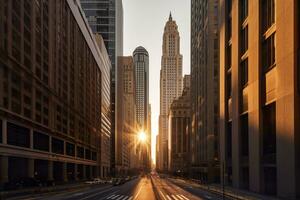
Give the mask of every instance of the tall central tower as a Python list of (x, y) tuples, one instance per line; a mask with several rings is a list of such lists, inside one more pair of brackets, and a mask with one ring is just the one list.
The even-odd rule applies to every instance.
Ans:
[(180, 38), (176, 21), (172, 20), (171, 12), (169, 18), (165, 26), (163, 38), (161, 67), (160, 76), (160, 105), (159, 128), (159, 146), (158, 169), (162, 170), (166, 170), (168, 166), (168, 157), (168, 143), (167, 139), (168, 133), (168, 117), (169, 109), (173, 101), (179, 97), (182, 93), (182, 56), (180, 53)]

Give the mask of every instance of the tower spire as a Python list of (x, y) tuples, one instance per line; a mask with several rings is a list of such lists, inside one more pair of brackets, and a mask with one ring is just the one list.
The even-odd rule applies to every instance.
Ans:
[(170, 10), (169, 21), (172, 21), (172, 15)]

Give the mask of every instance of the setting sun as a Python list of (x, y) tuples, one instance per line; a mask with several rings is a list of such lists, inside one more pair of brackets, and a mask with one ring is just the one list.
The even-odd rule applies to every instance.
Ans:
[(138, 133), (138, 140), (143, 143), (146, 141), (147, 137), (146, 133), (143, 131), (142, 131)]

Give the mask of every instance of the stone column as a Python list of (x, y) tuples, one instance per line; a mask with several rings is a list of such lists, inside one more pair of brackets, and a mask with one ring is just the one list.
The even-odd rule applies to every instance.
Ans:
[(78, 166), (75, 162), (74, 167), (74, 180), (77, 181), (78, 181)]
[(2, 185), (7, 182), (8, 182), (8, 156), (0, 156), (0, 185)]
[(30, 148), (33, 149), (33, 140), (34, 142), (33, 137), (33, 129), (30, 129)]
[(83, 180), (87, 179), (86, 178), (86, 165), (83, 164)]
[(67, 172), (67, 164), (65, 161), (63, 164), (63, 181), (66, 182), (68, 181)]
[(53, 180), (53, 161), (49, 160), (48, 163), (48, 180), (51, 181)]
[(3, 144), (7, 144), (7, 122), (8, 121), (4, 120), (2, 122), (2, 142)]
[(34, 178), (35, 173), (34, 166), (34, 159), (30, 158), (28, 158), (28, 177), (33, 178)]

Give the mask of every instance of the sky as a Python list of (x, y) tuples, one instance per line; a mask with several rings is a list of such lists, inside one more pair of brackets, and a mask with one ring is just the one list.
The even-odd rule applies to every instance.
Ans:
[(151, 122), (152, 130), (152, 143), (151, 147), (152, 151), (152, 158), (155, 162), (155, 148), (156, 136), (158, 133), (158, 120), (160, 109), (160, 104), (159, 100), (160, 94), (160, 74), (162, 50), (162, 40), (165, 23), (167, 22), (171, 11), (173, 18), (177, 23), (181, 41), (181, 53), (183, 56), (183, 75), (190, 73), (190, 0), (123, 0), (124, 16), (124, 56), (130, 56), (136, 47), (143, 46), (149, 53), (149, 72), (150, 70), (149, 79), (149, 89), (150, 101), (152, 112)]

